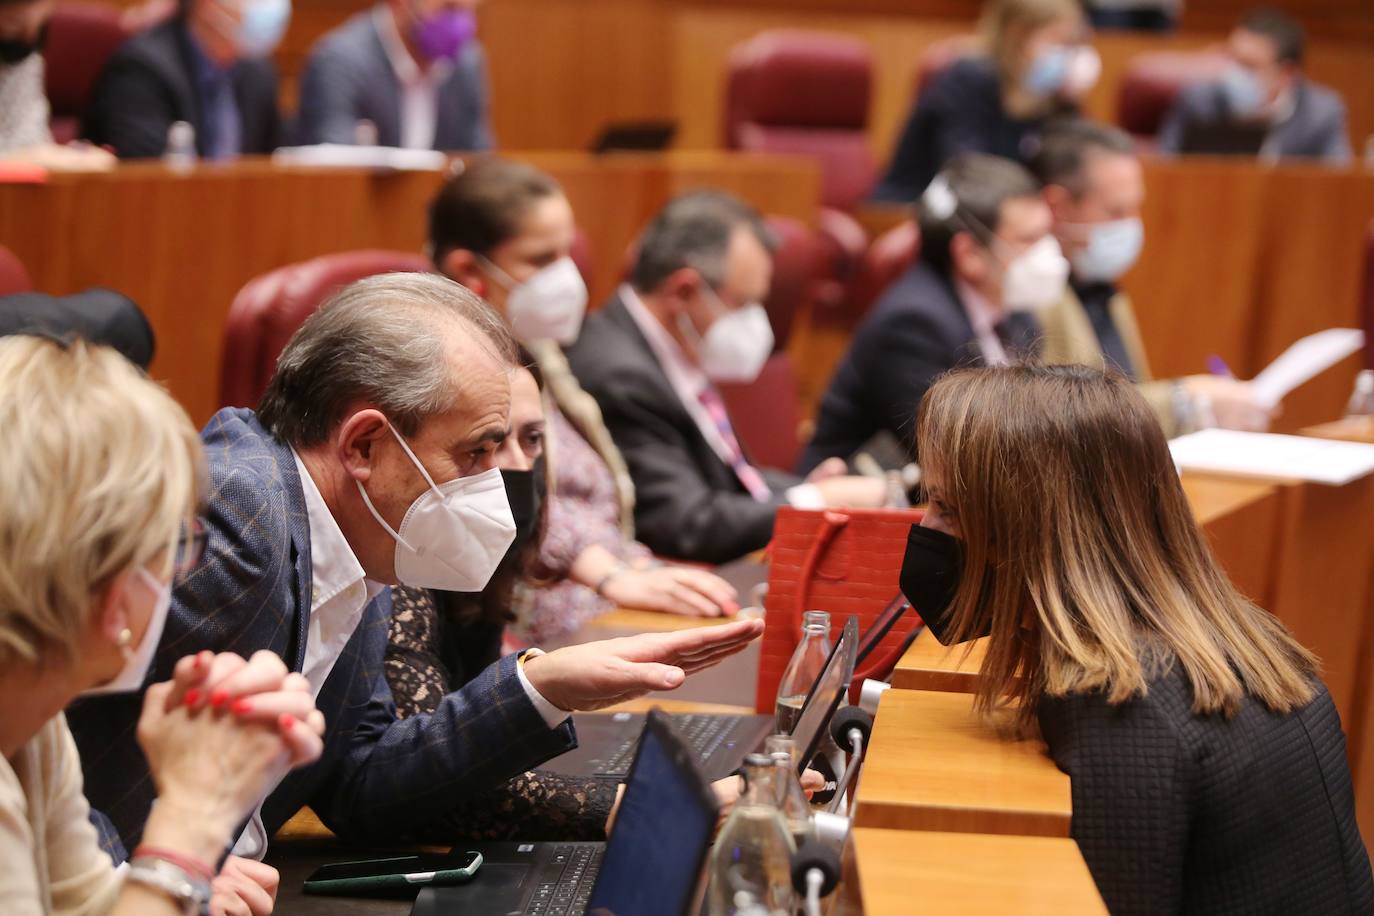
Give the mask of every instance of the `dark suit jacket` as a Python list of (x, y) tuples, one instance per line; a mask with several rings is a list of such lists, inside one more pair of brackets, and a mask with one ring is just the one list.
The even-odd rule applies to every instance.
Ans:
[(1041, 731), (1058, 766), (1072, 778), (1072, 832), (1112, 914), (1354, 914), (1374, 914), (1374, 891), (1369, 860), (1357, 827), (1345, 740), (1337, 714), (1324, 685), (1309, 706), (1283, 717), (1248, 698), (1235, 718), (1193, 715), (1191, 688), (1178, 665), (1150, 685), (1148, 695), (1114, 707), (1099, 693), (1043, 701), (1039, 713)]
[(622, 302), (617, 298), (588, 318), (575, 345), (567, 353), (570, 364), (581, 386), (595, 398), (604, 416), (605, 423), (628, 466), (636, 491), (635, 515), (636, 537), (657, 553), (669, 557), (714, 564), (730, 561), (766, 545), (771, 538), (776, 509), (785, 502), (782, 491), (800, 481), (787, 475), (765, 474), (774, 493), (771, 502), (758, 502), (745, 490), (734, 470), (717, 456), (672, 388), (655, 355)]
[[(352, 840), (386, 842), (442, 817), (449, 807), (575, 746), (571, 721), (550, 730), (519, 684), (515, 655), (499, 660), (442, 701), (435, 713), (397, 720), (383, 668), (391, 613), (390, 590), (385, 590), (368, 607), (320, 691), (316, 704), (328, 722), (323, 755), (317, 763), (289, 774), (263, 805), (263, 821), (269, 836), (307, 803), (335, 833)], [(293, 671), (302, 670), (309, 621), (312, 580), (308, 517), (302, 487), (291, 451), (266, 433), (250, 410), (224, 409), (202, 431), (211, 477), (206, 519), (210, 534), (205, 561), (174, 592), (170, 615), (147, 683), (168, 679), (178, 658), (201, 650), (234, 651), (246, 657), (263, 648), (279, 654)], [(137, 844), (155, 791), (134, 735), (143, 695), (127, 694), (81, 700), (68, 709), (68, 721), (81, 753), (86, 792), (105, 843), (117, 860)]]
[[(1343, 164), (1351, 160), (1351, 150), (1346, 122), (1346, 110), (1340, 94), (1307, 80), (1301, 80), (1295, 90), (1295, 106), (1292, 116), (1273, 127), (1266, 141), (1266, 150), (1282, 158), (1308, 158)], [(1189, 85), (1178, 96), (1161, 126), (1157, 141), (1160, 152), (1179, 152), (1186, 126), (1191, 123), (1213, 123), (1229, 121), (1234, 117), (1219, 82)]]
[[(321, 38), (312, 50), (301, 79), (299, 129), (301, 143), (355, 144), (357, 122), (365, 118), (376, 125), (379, 145), (398, 147), (401, 142), (400, 117), (400, 85), (377, 31), (370, 7)], [(438, 150), (485, 150), (493, 146), (487, 117), (488, 95), (484, 50), (473, 40), (461, 52), (450, 75), (439, 88), (434, 148)]]
[[(176, 121), (186, 121), (194, 127), (200, 155), (204, 155), (205, 122), (195, 80), (190, 36), (182, 19), (178, 17), (126, 41), (108, 61), (97, 82), (83, 121), (83, 136), (95, 143), (111, 146), (120, 158), (129, 159), (160, 157), (165, 151), (169, 127)], [(277, 103), (277, 82), (275, 68), (269, 59), (244, 59), (234, 65), (232, 75), (241, 121), (242, 153), (266, 154), (279, 146), (281, 129)]]
[(1028, 148), (1029, 139), (1039, 134), (1044, 118), (1021, 120), (1011, 118), (1003, 109), (1000, 84), (992, 61), (983, 57), (969, 57), (958, 60), (928, 83), (922, 92), (901, 135), (887, 172), (871, 194), (874, 200), (895, 203), (913, 203), (948, 160), (963, 152), (981, 152), (1023, 162), (1033, 151)]
[[(973, 328), (952, 284), (924, 261), (917, 261), (880, 299), (857, 330), (823, 397), (814, 435), (802, 456), (798, 469), (804, 474), (828, 457), (848, 458), (879, 432), (887, 431), (898, 438), (914, 454), (915, 417), (922, 396), (939, 375), (957, 366), (982, 365), (982, 357)], [(1004, 343), (1011, 355), (1030, 355), (1038, 348), (1038, 331), (1033, 317), (1015, 313), (1006, 319)]]

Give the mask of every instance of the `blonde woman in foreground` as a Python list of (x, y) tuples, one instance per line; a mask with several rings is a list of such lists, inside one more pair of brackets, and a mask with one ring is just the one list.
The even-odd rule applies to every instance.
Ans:
[(1108, 907), (1114, 914), (1197, 913), (1374, 913), (1374, 883), (1355, 819), (1344, 735), (1329, 693), (1316, 674), (1317, 661), (1275, 618), (1240, 595), (1217, 565), (1190, 511), (1159, 425), (1141, 395), (1121, 376), (1076, 366), (970, 369), (949, 374), (931, 388), (921, 404), (917, 433), (931, 508), (911, 533), (901, 579), (903, 591), (943, 643), (989, 637), (976, 704), (987, 713), (1006, 703), (1025, 731), (1040, 730), (1055, 761), (1072, 779), (1072, 832)]
[(181, 660), (171, 681), (148, 686), (137, 732), (159, 794), (127, 871), (121, 875), (100, 847), (83, 793), (80, 761), (62, 710), (86, 694), (141, 690), (167, 614), (172, 580), (194, 568), (202, 543), (195, 521), (202, 461), (199, 439), (180, 406), (111, 348), (31, 336), (0, 337), (0, 422), (8, 447), (0, 468), (0, 842), (0, 911), (10, 916), (58, 913), (157, 916), (195, 912), (260, 915), (272, 911), (275, 871), (260, 863), (232, 859), (221, 874), (219, 863), (239, 824), (286, 770), (319, 757), (323, 724), (303, 677), (288, 674), (281, 660), (264, 652), (247, 662), (235, 655), (204, 652)]

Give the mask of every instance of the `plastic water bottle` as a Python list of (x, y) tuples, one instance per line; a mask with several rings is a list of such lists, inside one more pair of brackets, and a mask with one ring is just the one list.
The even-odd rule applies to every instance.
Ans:
[(168, 167), (178, 172), (190, 171), (194, 166), (198, 157), (196, 146), (195, 128), (189, 123), (184, 121), (176, 121), (171, 124), (168, 130), (167, 141), (163, 159)]
[(775, 709), (777, 734), (791, 735), (801, 714), (807, 695), (824, 667), (831, 651), (830, 632), (830, 615), (824, 611), (806, 611), (803, 616), (801, 639), (785, 670), (779, 685)]
[(790, 833), (798, 845), (812, 833), (812, 810), (801, 784), (798, 772), (798, 752), (795, 741), (791, 736), (776, 735), (766, 738), (765, 751), (779, 770), (778, 776), (779, 806), (782, 811)]
[(794, 895), (790, 878), (791, 860), (795, 846), (778, 803), (780, 769), (768, 755), (752, 754), (745, 759), (746, 789), (722, 827), (712, 854), (708, 905), (711, 916), (787, 916), (794, 911)]
[(1357, 376), (1354, 388), (1347, 406), (1346, 418), (1365, 417), (1374, 417), (1374, 370), (1364, 369)]

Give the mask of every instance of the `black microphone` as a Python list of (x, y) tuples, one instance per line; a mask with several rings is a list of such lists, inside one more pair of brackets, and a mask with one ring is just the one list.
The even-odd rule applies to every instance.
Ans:
[(854, 750), (854, 742), (850, 734), (854, 729), (859, 731), (862, 743), (866, 745), (870, 739), (874, 720), (871, 714), (857, 706), (847, 705), (838, 709), (831, 718), (830, 733), (836, 744), (843, 749)]
[(819, 900), (831, 894), (838, 884), (841, 876), (841, 860), (839, 852), (827, 844), (813, 837), (807, 837), (793, 855), (791, 876), (794, 889), (805, 900), (808, 912), (819, 913)]

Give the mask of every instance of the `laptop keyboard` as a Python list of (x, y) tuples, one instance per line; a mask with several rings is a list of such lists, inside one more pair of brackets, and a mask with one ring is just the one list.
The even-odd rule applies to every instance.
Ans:
[(604, 848), (602, 844), (572, 845), (554, 845), (549, 861), (541, 868), (540, 881), (533, 897), (524, 912), (526, 916), (581, 916), (585, 912), (602, 859)]
[[(704, 765), (729, 736), (739, 719), (736, 715), (680, 714), (672, 716), (674, 724), (691, 749), (695, 752), (697, 762)], [(622, 776), (628, 773), (638, 744), (639, 735), (635, 734), (627, 740), (602, 764), (596, 775)]]

